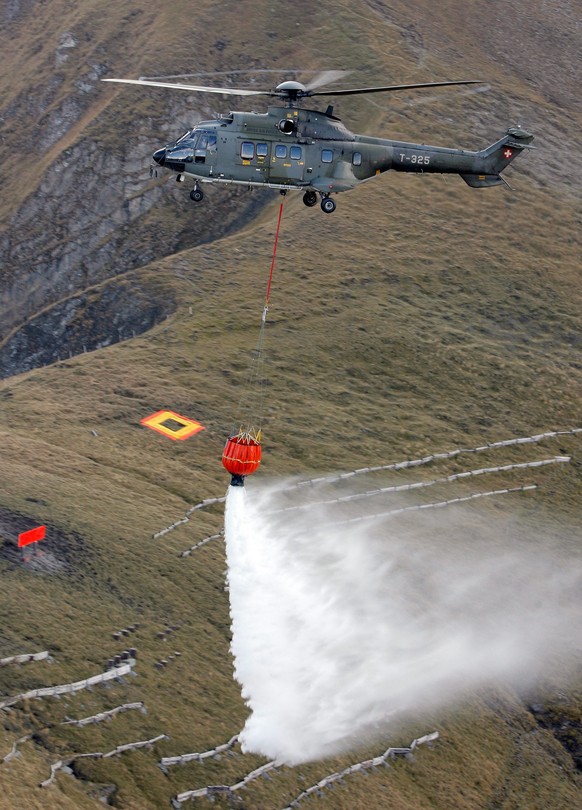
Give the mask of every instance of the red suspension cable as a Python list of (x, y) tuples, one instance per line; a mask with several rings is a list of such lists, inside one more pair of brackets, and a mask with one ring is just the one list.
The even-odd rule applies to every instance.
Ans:
[(268, 306), (273, 275), (275, 263), (281, 222), (284, 202), (284, 197), (280, 204), (280, 206), (276, 230), (269, 276), (266, 294), (265, 305), (265, 317)]
[[(248, 384), (249, 394), (251, 386), (258, 389), (255, 407), (249, 410), (250, 421), (239, 428), (238, 432), (234, 429), (227, 440), (222, 458), (223, 465), (232, 475), (231, 486), (243, 486), (245, 477), (253, 473), (259, 466), (261, 458), (261, 438), (262, 404), (264, 393), (261, 378), (262, 350), (272, 282), (282, 216), (285, 192), (282, 192), (283, 198), (280, 204), (273, 249), (268, 282), (257, 348), (254, 355), (249, 376)], [(238, 411), (242, 411), (242, 399)]]

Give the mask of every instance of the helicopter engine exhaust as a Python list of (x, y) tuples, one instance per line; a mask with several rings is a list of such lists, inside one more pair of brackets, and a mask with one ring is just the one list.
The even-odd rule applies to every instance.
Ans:
[(277, 128), (285, 135), (290, 135), (294, 133), (296, 129), (296, 125), (295, 122), (289, 119), (283, 119), (278, 122)]

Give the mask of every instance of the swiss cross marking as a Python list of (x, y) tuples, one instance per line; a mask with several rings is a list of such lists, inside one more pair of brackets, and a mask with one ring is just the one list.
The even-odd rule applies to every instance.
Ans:
[(505, 159), (511, 158), (513, 154), (513, 153), (512, 149), (508, 148), (506, 149), (505, 149), (503, 154)]

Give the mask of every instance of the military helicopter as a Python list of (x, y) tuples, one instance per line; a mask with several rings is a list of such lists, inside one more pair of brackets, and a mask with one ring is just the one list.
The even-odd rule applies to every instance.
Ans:
[[(265, 96), (282, 100), (285, 106), (269, 106), (267, 113), (247, 112), (229, 112), (214, 120), (204, 121), (154, 153), (152, 173), (163, 167), (176, 173), (178, 183), (191, 174), (195, 183), (189, 195), (194, 202), (201, 202), (204, 196), (200, 184), (220, 182), (279, 189), (283, 193), (292, 190), (303, 190), (303, 202), (308, 207), (316, 206), (319, 194), (322, 211), (332, 213), (337, 206), (331, 195), (352, 189), (357, 185), (389, 170), (400, 172), (458, 174), (470, 187), (483, 188), (504, 184), (511, 188), (500, 173), (533, 141), (533, 135), (519, 127), (509, 127), (503, 137), (484, 149), (475, 151), (404, 142), (351, 133), (334, 113), (331, 105), (323, 112), (298, 106), (303, 99), (319, 96), (341, 96), (476, 84), (482, 83), (477, 81), (448, 81), (317, 91), (322, 82), (320, 77), (307, 85), (293, 80), (281, 82), (272, 90), (239, 89), (228, 87), (212, 87), (138, 79), (107, 79), (103, 81), (208, 93), (242, 96)], [(335, 72), (330, 70), (323, 78), (329, 75), (333, 81)]]

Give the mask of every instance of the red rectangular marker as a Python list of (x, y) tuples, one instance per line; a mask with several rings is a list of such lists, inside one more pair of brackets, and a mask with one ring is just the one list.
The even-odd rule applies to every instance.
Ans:
[(45, 538), (46, 530), (46, 526), (42, 525), (20, 534), (18, 538), (18, 546), (19, 548), (39, 541)]

